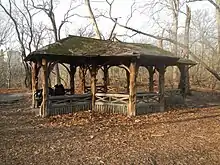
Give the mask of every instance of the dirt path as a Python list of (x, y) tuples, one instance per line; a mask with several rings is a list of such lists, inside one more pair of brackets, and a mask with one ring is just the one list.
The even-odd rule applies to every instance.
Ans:
[(35, 117), (30, 108), (30, 100), (24, 97), (20, 100), (10, 104), (0, 104), (0, 164), (5, 165), (14, 164), (12, 165), (21, 164), (23, 165), (36, 164), (64, 165), (69, 164), (147, 164), (151, 165), (182, 164), (193, 165), (197, 164), (212, 165), (220, 165), (220, 110), (217, 106), (213, 107), (193, 108), (189, 109), (175, 110), (169, 112), (153, 114), (131, 118), (119, 115), (117, 116), (94, 114), (86, 112), (69, 115), (53, 117), (45, 119)]
[(9, 104), (14, 102), (19, 101), (23, 99), (28, 95), (31, 95), (27, 93), (15, 93), (9, 94), (3, 93), (5, 94), (0, 94), (0, 104), (5, 103), (9, 103)]

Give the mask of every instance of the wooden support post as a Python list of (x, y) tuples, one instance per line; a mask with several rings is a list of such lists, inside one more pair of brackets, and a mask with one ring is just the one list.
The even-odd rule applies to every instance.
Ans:
[(108, 89), (109, 76), (108, 71), (108, 66), (106, 65), (104, 65), (103, 70), (103, 78), (104, 88), (104, 92), (107, 93)]
[(185, 100), (187, 92), (186, 91), (187, 86), (186, 77), (186, 68), (185, 67), (187, 66), (183, 65), (179, 65), (178, 67), (180, 71), (180, 79), (178, 87), (181, 91), (182, 95), (184, 99)]
[(130, 70), (129, 86), (129, 96), (128, 111), (128, 116), (135, 116), (136, 114), (136, 91), (137, 93), (136, 88), (136, 79), (138, 72), (138, 67), (136, 61), (132, 61), (130, 64), (129, 70)]
[(164, 95), (165, 87), (165, 77), (164, 79), (165, 71), (165, 66), (161, 66), (157, 68), (157, 69), (159, 73), (159, 91), (160, 95), (159, 99), (160, 105), (160, 111), (162, 112), (164, 111), (165, 101)]
[(147, 69), (149, 73), (149, 92), (154, 92), (154, 79), (153, 81), (154, 71), (153, 66), (148, 66)]
[(32, 62), (32, 108), (36, 108), (35, 91), (36, 92), (38, 88), (38, 78), (37, 63), (36, 62)]
[(128, 70), (126, 69), (125, 68), (126, 72), (126, 76), (127, 82), (126, 87), (127, 93), (129, 93), (129, 89), (130, 79), (130, 74)]
[(92, 109), (94, 112), (95, 108), (95, 104), (96, 96), (95, 98), (96, 90), (96, 79), (97, 69), (97, 65), (96, 64), (92, 64), (92, 66), (90, 70), (91, 78), (91, 87), (92, 101)]
[(79, 71), (79, 72), (80, 86), (79, 84), (80, 88), (80, 92), (81, 94), (85, 93), (85, 78), (87, 70), (85, 66), (80, 66)]
[(74, 94), (75, 92), (75, 83), (74, 76), (75, 78), (76, 67), (72, 64), (70, 64), (70, 82), (71, 94)]
[(46, 59), (42, 59), (42, 90), (43, 88), (42, 97), (43, 97), (41, 106), (40, 111), (40, 116), (45, 117), (47, 116), (48, 100), (48, 75), (47, 77), (48, 73), (47, 61)]

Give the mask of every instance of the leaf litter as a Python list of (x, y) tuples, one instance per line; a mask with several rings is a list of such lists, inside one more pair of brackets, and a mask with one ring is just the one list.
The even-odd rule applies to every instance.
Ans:
[[(220, 164), (220, 110), (219, 106), (214, 106), (208, 107), (204, 106), (192, 107), (170, 108), (169, 112), (151, 114), (134, 117), (129, 117), (122, 115), (114, 115), (99, 113), (88, 111), (45, 118), (36, 117), (32, 112), (30, 106), (30, 98), (7, 105), (0, 105), (0, 164), (152, 164)], [(194, 99), (191, 104), (195, 105)]]

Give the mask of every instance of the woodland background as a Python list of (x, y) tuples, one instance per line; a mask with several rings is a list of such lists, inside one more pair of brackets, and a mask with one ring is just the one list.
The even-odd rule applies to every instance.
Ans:
[[(112, 40), (116, 41), (150, 43), (158, 46), (170, 51), (176, 56), (187, 58), (195, 60), (198, 64), (190, 69), (190, 82), (192, 86), (208, 88), (215, 90), (220, 89), (220, 0), (192, 0), (188, 1), (184, 0), (149, 0), (145, 1), (139, 0), (132, 0), (128, 1), (122, 0), (70, 0), (63, 2), (56, 0), (0, 0), (0, 88), (21, 88), (30, 87), (31, 79), (31, 64), (24, 61), (25, 57), (31, 52), (41, 47), (54, 42), (69, 35), (74, 35)], [(60, 81), (66, 86), (68, 86), (69, 75), (62, 65), (54, 68), (51, 78), (52, 85)], [(173, 87), (179, 82), (179, 72), (176, 68), (168, 67), (166, 75), (166, 84)], [(112, 82), (125, 82), (127, 77), (124, 70), (114, 67), (110, 69), (110, 78)], [(139, 69), (138, 83), (147, 83), (148, 72), (143, 68)], [(199, 8), (205, 5), (209, 6)], [(198, 6), (195, 10), (196, 3)], [(126, 4), (126, 10), (124, 4)]]

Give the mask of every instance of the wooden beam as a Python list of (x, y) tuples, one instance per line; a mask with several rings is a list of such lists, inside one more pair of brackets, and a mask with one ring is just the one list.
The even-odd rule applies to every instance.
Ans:
[(32, 107), (35, 108), (36, 108), (35, 93), (37, 91), (38, 87), (38, 78), (37, 63), (36, 62), (32, 62)]
[(146, 67), (149, 73), (149, 92), (154, 92), (154, 79), (153, 81), (154, 71), (153, 66), (149, 66), (147, 67)]
[(72, 64), (70, 64), (70, 72), (69, 70), (70, 76), (70, 88), (71, 90), (70, 89), (71, 94), (75, 94), (75, 79), (76, 67)]
[[(69, 68), (63, 63), (60, 63), (60, 65), (62, 65), (67, 71), (69, 74), (71, 72)], [(70, 65), (71, 65), (71, 64), (70, 63)]]
[(40, 111), (40, 116), (45, 117), (47, 116), (48, 100), (48, 75), (47, 77), (48, 73), (47, 61), (46, 59), (42, 59), (42, 90), (43, 88), (42, 97), (43, 97), (41, 106)]
[(137, 93), (136, 88), (136, 78), (138, 73), (138, 69), (137, 62), (135, 61), (131, 61), (129, 69), (130, 71), (129, 86), (129, 96), (128, 111), (128, 116), (135, 116), (136, 114), (136, 91)]
[(160, 111), (163, 112), (164, 110), (164, 108), (165, 104), (164, 106), (165, 100), (164, 96), (165, 86), (165, 77), (164, 79), (165, 71), (165, 66), (159, 66), (161, 67), (157, 67), (157, 69), (159, 73), (159, 91), (160, 95), (159, 99), (160, 105)]
[(92, 108), (93, 112), (95, 109), (95, 105), (96, 95), (95, 97), (96, 93), (96, 79), (97, 69), (97, 65), (96, 64), (92, 64), (91, 69), (90, 67), (91, 81), (91, 87), (92, 101)]
[(117, 67), (122, 68), (129, 72), (130, 72), (129, 68), (125, 65), (122, 64)]
[(104, 92), (107, 93), (108, 89), (109, 77), (108, 70), (108, 66), (106, 65), (104, 65), (103, 70), (103, 78), (104, 88)]

